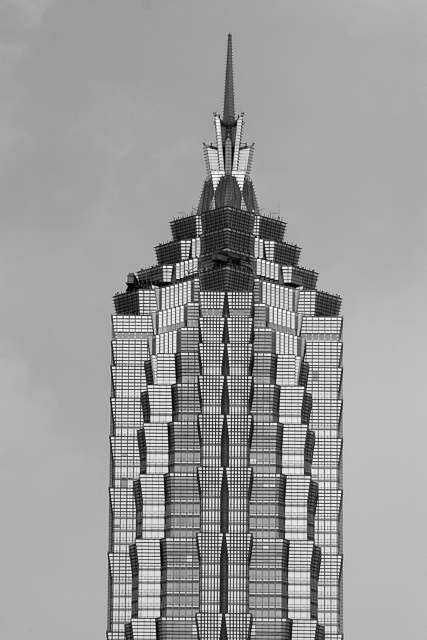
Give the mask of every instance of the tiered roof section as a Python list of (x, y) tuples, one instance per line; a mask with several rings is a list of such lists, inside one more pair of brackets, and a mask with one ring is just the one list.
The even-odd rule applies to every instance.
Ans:
[(201, 291), (253, 291), (261, 280), (300, 289), (300, 312), (305, 315), (328, 316), (338, 316), (340, 309), (341, 297), (316, 289), (318, 274), (299, 265), (300, 247), (284, 241), (285, 223), (279, 218), (269, 217), (229, 206), (224, 206), (172, 220), (171, 224), (173, 240), (156, 246), (158, 264), (128, 275), (127, 292), (115, 296), (116, 313), (139, 313), (138, 296), (129, 294), (138, 290), (168, 286), (182, 281), (197, 280)]
[(301, 312), (307, 315), (334, 316), (339, 314), (341, 299), (337, 296), (316, 290), (318, 273), (298, 265), (301, 248), (284, 240), (286, 223), (278, 217), (264, 215), (259, 209), (250, 174), (254, 146), (242, 142), (243, 114), (235, 116), (231, 36), (229, 36), (227, 54), (223, 117), (214, 113), (216, 140), (214, 144), (204, 145), (207, 174), (197, 210), (190, 215), (175, 219), (171, 223), (173, 240), (156, 246), (157, 265), (142, 269), (136, 274), (128, 274), (127, 293), (115, 295), (116, 313), (139, 313), (135, 290), (162, 287), (188, 280), (197, 280), (201, 291), (252, 291), (261, 279), (301, 289), (300, 302)]

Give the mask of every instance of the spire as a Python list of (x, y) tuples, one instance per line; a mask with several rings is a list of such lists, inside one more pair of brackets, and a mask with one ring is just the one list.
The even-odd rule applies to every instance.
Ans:
[(225, 84), (223, 117), (221, 118), (225, 124), (232, 124), (235, 120), (234, 95), (233, 69), (232, 54), (232, 37), (230, 33), (228, 37)]

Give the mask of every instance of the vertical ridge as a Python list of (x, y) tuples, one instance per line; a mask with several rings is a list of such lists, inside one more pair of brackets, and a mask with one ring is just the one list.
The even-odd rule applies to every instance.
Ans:
[(224, 100), (223, 117), (222, 119), (225, 124), (230, 124), (234, 122), (235, 118), (234, 93), (233, 61), (232, 58), (232, 35), (228, 34), (227, 54), (226, 63), (226, 72), (225, 81)]

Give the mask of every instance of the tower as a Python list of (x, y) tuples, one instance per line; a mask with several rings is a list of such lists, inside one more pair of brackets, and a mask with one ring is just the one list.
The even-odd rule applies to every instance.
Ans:
[(128, 275), (126, 292), (114, 296), (115, 313), (113, 317), (108, 640), (338, 640), (342, 638), (341, 388), (342, 326), (339, 297), (317, 290), (317, 273), (299, 266), (300, 248), (284, 241), (285, 222), (260, 212), (250, 175), (253, 146), (242, 142), (243, 115), (235, 115), (231, 35), (228, 38), (223, 115), (214, 115), (216, 143), (204, 146), (207, 174), (197, 211), (172, 221), (172, 240), (156, 247), (157, 265)]

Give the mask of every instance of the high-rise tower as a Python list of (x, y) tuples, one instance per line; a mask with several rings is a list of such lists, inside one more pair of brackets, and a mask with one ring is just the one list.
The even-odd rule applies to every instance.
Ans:
[(316, 290), (317, 273), (298, 266), (300, 248), (284, 241), (285, 222), (260, 212), (250, 177), (253, 146), (242, 143), (242, 115), (235, 115), (231, 39), (229, 35), (223, 115), (215, 115), (216, 143), (204, 146), (207, 174), (197, 211), (171, 222), (173, 240), (156, 246), (158, 265), (128, 275), (127, 291), (116, 295), (113, 321), (108, 640), (338, 640), (342, 638), (341, 399), (341, 336), (340, 297)]

